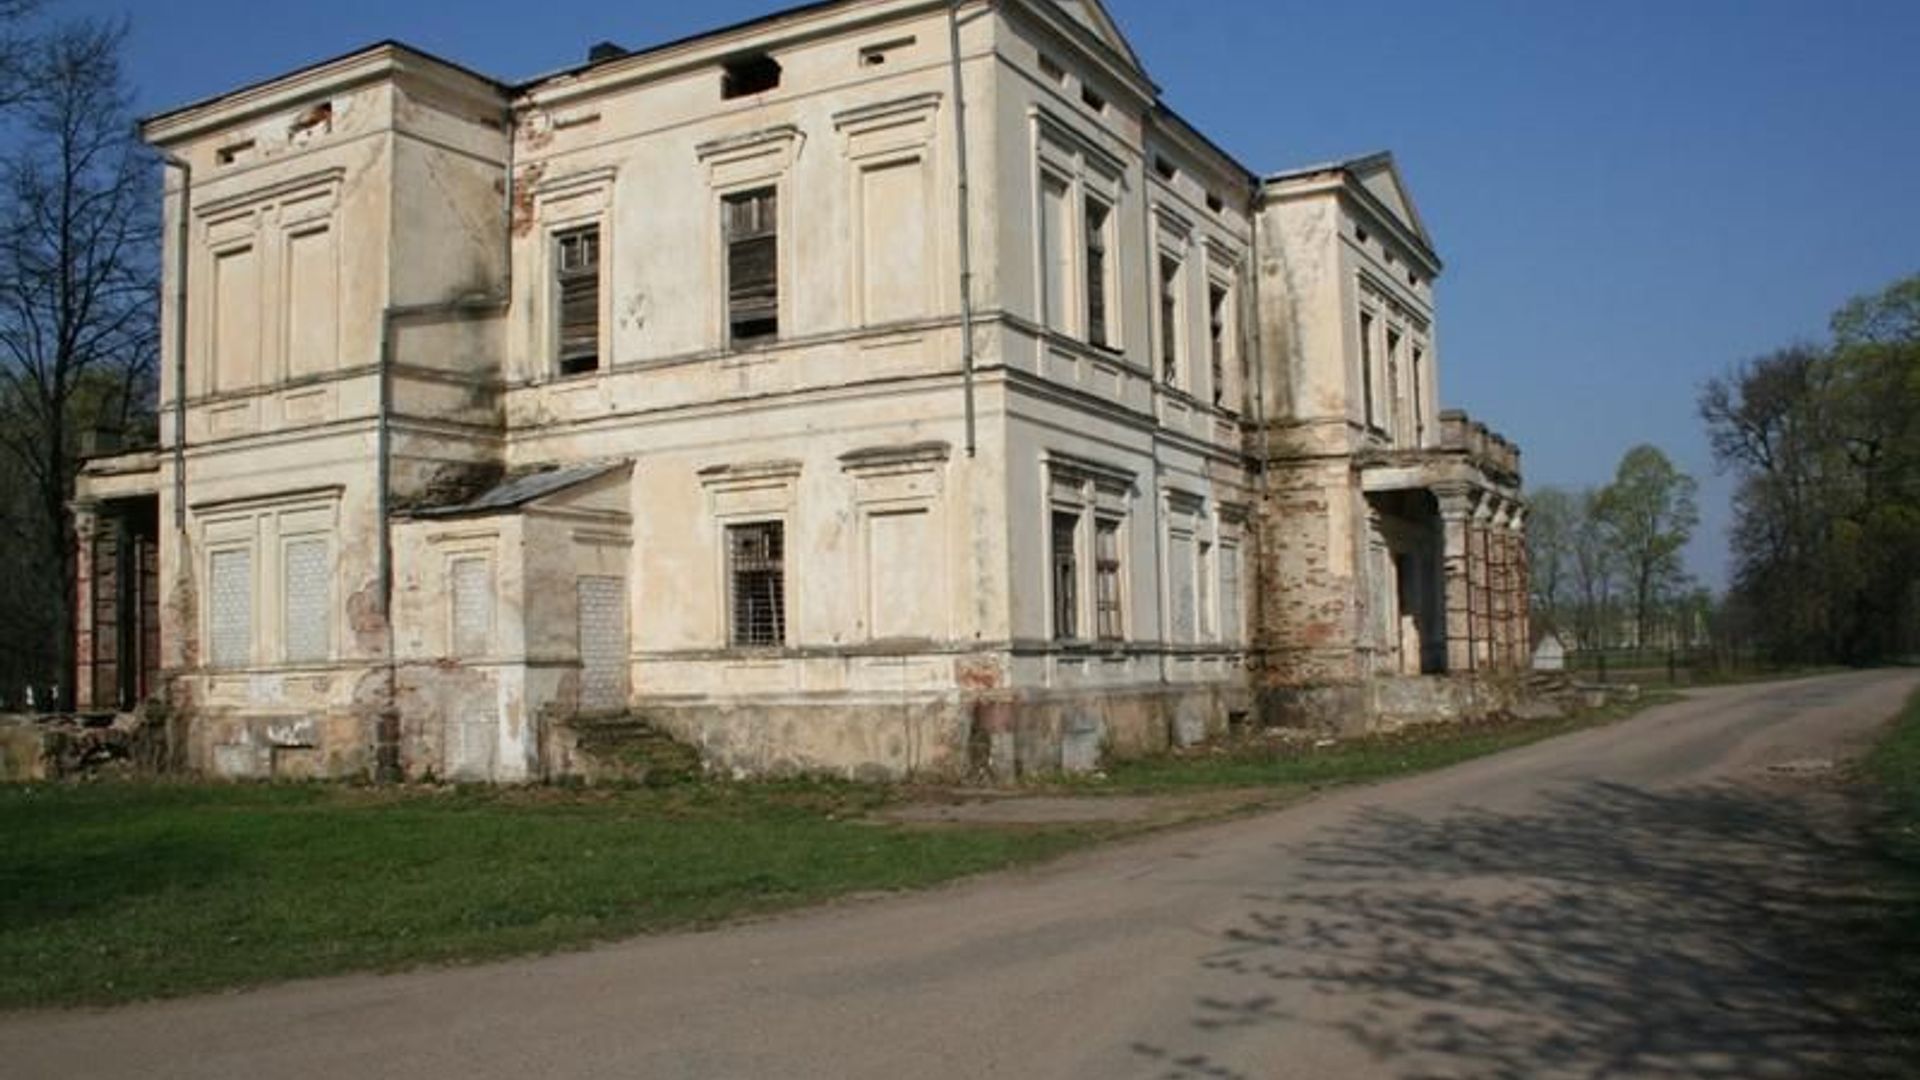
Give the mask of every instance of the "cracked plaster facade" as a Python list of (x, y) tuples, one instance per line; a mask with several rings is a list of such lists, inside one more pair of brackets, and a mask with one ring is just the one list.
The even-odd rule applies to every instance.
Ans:
[[(168, 155), (168, 285), (165, 369), (160, 450), (89, 462), (74, 506), (83, 537), (131, 516), (157, 556), (151, 691), (102, 670), (94, 602), (81, 608), (82, 704), (105, 709), (151, 692), (172, 706), (187, 768), (232, 777), (389, 774), (517, 781), (597, 772), (580, 750), (579, 724), (629, 712), (691, 744), (721, 770), (891, 776), (1041, 773), (1208, 737), (1239, 716), (1312, 721), (1330, 700), (1391, 719), (1394, 676), (1507, 667), (1526, 642), (1517, 451), (1459, 416), (1439, 413), (1430, 243), (1386, 158), (1262, 179), (1171, 114), (1104, 10), (1090, 0), (959, 4), (955, 55), (945, 2), (844, 0), (509, 86), (390, 42), (147, 120), (144, 135)], [(740, 345), (729, 322), (727, 219), (735, 195), (772, 191), (776, 334)], [(732, 526), (774, 523), (784, 540), (777, 639), (740, 645)], [(1395, 384), (1391, 425), (1368, 412), (1355, 320), (1364, 303), (1422, 342), (1425, 382)], [(591, 306), (565, 308), (561, 240), (587, 228), (599, 244)], [(728, 98), (727, 68), (745, 55), (775, 60), (778, 85)], [(591, 371), (563, 367), (560, 323), (590, 325)], [(79, 590), (104, 587), (83, 549)], [(961, 303), (962, 254), (972, 263), (971, 312)]]

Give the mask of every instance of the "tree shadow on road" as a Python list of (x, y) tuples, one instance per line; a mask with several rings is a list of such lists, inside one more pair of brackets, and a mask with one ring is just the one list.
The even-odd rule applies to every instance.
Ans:
[(1134, 1046), (1134, 1052), (1166, 1078), (1272, 1075), (1281, 1064), (1235, 1061), (1235, 1036), (1251, 1026), (1308, 1025), (1339, 1032), (1391, 1074), (1409, 1080), (1639, 1076), (1730, 1080), (1830, 1076), (1872, 1080), (1920, 1074), (1915, 1037), (1920, 1017), (1889, 1014), (1869, 973), (1920, 970), (1920, 950), (1893, 914), (1908, 890), (1887, 876), (1846, 800), (1810, 785), (1730, 785), (1657, 792), (1613, 784), (1589, 784), (1524, 813), (1460, 812), (1433, 821), (1374, 809), (1290, 852), (1296, 873), (1285, 894), (1253, 896), (1243, 918), (1201, 963), (1215, 989), (1195, 1002), (1193, 1046)]

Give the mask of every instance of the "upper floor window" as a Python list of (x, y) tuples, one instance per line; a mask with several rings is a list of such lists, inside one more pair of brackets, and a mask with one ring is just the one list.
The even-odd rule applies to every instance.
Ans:
[(1162, 381), (1169, 385), (1177, 385), (1180, 375), (1181, 306), (1179, 301), (1182, 276), (1182, 262), (1176, 257), (1163, 253), (1160, 258), (1159, 293), (1162, 357)]
[(1386, 334), (1386, 388), (1388, 412), (1387, 423), (1390, 436), (1397, 440), (1401, 434), (1401, 390), (1400, 367), (1402, 344), (1402, 336), (1398, 328), (1390, 327)]
[(1089, 196), (1084, 203), (1085, 210), (1087, 339), (1090, 344), (1108, 348), (1112, 342), (1108, 322), (1110, 278), (1109, 263), (1111, 208), (1098, 199)]
[(1373, 367), (1374, 363), (1374, 315), (1368, 311), (1362, 311), (1359, 319), (1361, 392), (1365, 424), (1369, 429), (1377, 427), (1374, 393)]
[(736, 59), (725, 64), (723, 71), (722, 88), (722, 99), (730, 99), (762, 93), (776, 88), (780, 85), (782, 70), (780, 65), (769, 55), (762, 53)]
[(1411, 352), (1410, 368), (1411, 394), (1413, 421), (1413, 435), (1415, 445), (1425, 445), (1426, 422), (1424, 409), (1422, 368), (1425, 357), (1423, 349), (1416, 345)]
[(1227, 287), (1216, 282), (1209, 285), (1209, 330), (1212, 404), (1218, 408), (1226, 402), (1228, 315), (1230, 294)]
[(729, 342), (734, 346), (757, 343), (778, 337), (778, 285), (777, 192), (772, 186), (725, 196), (723, 225), (726, 259)]
[(597, 224), (556, 233), (554, 261), (559, 318), (558, 366), (561, 374), (568, 375), (596, 371), (600, 365), (600, 235)]

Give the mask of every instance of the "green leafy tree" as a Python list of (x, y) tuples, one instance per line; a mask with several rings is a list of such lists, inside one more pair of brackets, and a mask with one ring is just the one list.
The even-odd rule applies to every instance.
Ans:
[(1627, 451), (1618, 466), (1614, 481), (1600, 493), (1595, 510), (1614, 550), (1636, 632), (1636, 644), (1644, 648), (1653, 640), (1655, 619), (1663, 602), (1687, 584), (1682, 553), (1698, 523), (1697, 484), (1691, 476), (1679, 470), (1659, 448), (1642, 444)]

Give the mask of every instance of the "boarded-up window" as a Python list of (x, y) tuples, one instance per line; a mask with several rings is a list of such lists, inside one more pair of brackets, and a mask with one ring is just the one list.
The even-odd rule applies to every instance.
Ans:
[(1180, 374), (1181, 306), (1178, 300), (1182, 276), (1182, 265), (1179, 259), (1162, 254), (1159, 264), (1159, 301), (1161, 325), (1162, 378), (1167, 385), (1178, 385)]
[(1067, 331), (1069, 284), (1071, 269), (1071, 255), (1069, 246), (1069, 188), (1065, 181), (1047, 174), (1042, 180), (1040, 235), (1042, 258), (1042, 294), (1043, 316), (1046, 326), (1057, 331)]
[(1121, 523), (1117, 520), (1102, 518), (1095, 521), (1095, 599), (1097, 634), (1102, 641), (1118, 641), (1124, 638), (1122, 599)]
[(730, 195), (724, 199), (723, 227), (727, 256), (728, 335), (733, 345), (752, 344), (778, 336), (779, 287), (778, 282), (777, 192), (771, 187)]
[(735, 647), (768, 647), (784, 645), (785, 639), (784, 552), (784, 530), (782, 522), (757, 522), (728, 526), (727, 533), (729, 603), (731, 619), (730, 640)]
[(1175, 642), (1190, 643), (1196, 640), (1196, 594), (1195, 538), (1190, 535), (1176, 533), (1172, 536), (1168, 554), (1169, 591), (1172, 610), (1172, 635)]
[(328, 660), (331, 654), (331, 571), (328, 540), (316, 537), (291, 540), (283, 548), (283, 636), (288, 662), (314, 662)]
[(492, 632), (494, 583), (489, 560), (483, 557), (465, 557), (452, 560), (449, 565), (449, 592), (451, 634), (454, 656), (467, 659), (486, 657), (492, 652)]
[(578, 374), (597, 370), (600, 364), (600, 234), (597, 225), (568, 230), (555, 235), (555, 268), (559, 315), (558, 366), (562, 374)]
[(213, 319), (214, 389), (228, 392), (252, 385), (256, 376), (260, 313), (257, 262), (254, 247), (244, 246), (217, 253), (214, 263), (214, 315)]
[(1222, 639), (1233, 644), (1244, 640), (1240, 551), (1238, 545), (1222, 543), (1219, 551), (1220, 569), (1220, 600)]
[(1051, 516), (1051, 566), (1052, 572), (1054, 637), (1059, 640), (1072, 640), (1078, 637), (1077, 619), (1079, 598), (1078, 587), (1077, 536), (1080, 515), (1074, 512), (1056, 511)]
[(917, 317), (926, 314), (929, 276), (927, 212), (923, 162), (916, 157), (865, 168), (861, 170), (862, 244), (862, 284), (865, 322), (875, 324)]
[(930, 529), (931, 514), (922, 510), (872, 514), (868, 519), (869, 617), (875, 639), (929, 638), (935, 635), (939, 593), (926, 583), (940, 572), (935, 560), (936, 542)]
[(228, 549), (213, 552), (209, 557), (208, 590), (210, 662), (217, 667), (244, 667), (252, 661), (252, 615), (253, 607), (251, 551), (244, 549)]
[(580, 709), (587, 712), (610, 712), (625, 709), (627, 702), (627, 616), (624, 583), (621, 578), (609, 576), (587, 576), (577, 580), (578, 647), (581, 665)]
[(1196, 606), (1200, 640), (1211, 641), (1217, 638), (1217, 628), (1214, 621), (1213, 590), (1214, 585), (1213, 544), (1201, 540), (1197, 546), (1197, 560), (1195, 580), (1197, 593)]
[(1087, 339), (1091, 344), (1104, 347), (1111, 344), (1108, 319), (1109, 281), (1108, 254), (1108, 240), (1110, 209), (1098, 199), (1088, 198), (1085, 202)]
[(288, 370), (293, 377), (329, 372), (337, 366), (337, 312), (338, 294), (336, 242), (332, 229), (324, 226), (289, 235), (287, 244), (288, 284), (287, 314)]

